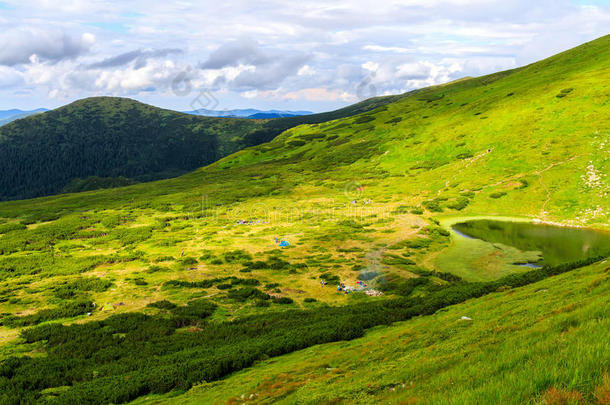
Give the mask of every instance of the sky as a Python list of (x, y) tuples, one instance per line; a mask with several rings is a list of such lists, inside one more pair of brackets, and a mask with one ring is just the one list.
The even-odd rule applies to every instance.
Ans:
[(477, 76), (525, 65), (610, 33), (610, 0), (401, 0), (281, 1), (277, 0), (171, 1), (141, 0), (0, 0), (0, 109), (55, 108), (81, 98), (96, 96), (114, 96), (127, 97), (161, 107), (184, 111), (206, 108), (220, 110), (239, 108), (327, 111), (376, 95), (396, 94), (469, 76)]

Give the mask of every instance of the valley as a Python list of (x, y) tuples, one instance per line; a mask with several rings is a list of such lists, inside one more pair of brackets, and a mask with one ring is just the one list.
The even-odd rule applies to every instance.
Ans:
[[(283, 128), (277, 135), (263, 138), (180, 177), (116, 188), (0, 202), (0, 403), (100, 403), (355, 403), (544, 403), (546, 397), (575, 398), (584, 403), (607, 403), (609, 386), (608, 306), (610, 207), (608, 203), (610, 160), (610, 35), (523, 68), (467, 79), (366, 103), (366, 110)], [(591, 232), (598, 236), (591, 254), (547, 257), (549, 247), (508, 240), (512, 230), (531, 225), (533, 234), (545, 224), (561, 225), (564, 232)], [(491, 242), (457, 236), (455, 223), (482, 220), (515, 221), (496, 234), (493, 221), (484, 228), (460, 230)], [(540, 269), (514, 265), (540, 262)], [(254, 121), (243, 125), (273, 125)]]

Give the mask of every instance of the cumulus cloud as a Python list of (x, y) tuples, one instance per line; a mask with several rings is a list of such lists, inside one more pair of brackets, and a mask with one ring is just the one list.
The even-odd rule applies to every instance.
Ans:
[(45, 102), (51, 97), (74, 99), (94, 95), (118, 95), (139, 98), (163, 106), (188, 109), (188, 99), (172, 92), (172, 82), (182, 76), (193, 90), (206, 89), (224, 98), (225, 106), (275, 107), (278, 102), (293, 109), (327, 110), (355, 100), (363, 87), (374, 86), (378, 95), (402, 92), (467, 76), (476, 76), (527, 64), (606, 34), (610, 21), (610, 6), (599, 0), (515, 0), (510, 2), (494, 0), (382, 0), (372, 5), (368, 0), (310, 0), (298, 2), (231, 0), (227, 3), (142, 1), (124, 2), (73, 0), (58, 3), (50, 0), (23, 0), (0, 14), (0, 101), (10, 108), (14, 94), (28, 94), (34, 107), (59, 105)]
[(23, 83), (23, 78), (21, 73), (10, 68), (4, 66), (0, 66), (0, 89), (5, 88), (9, 88), (24, 84)]
[(36, 56), (40, 60), (52, 62), (56, 62), (67, 59), (73, 59), (88, 52), (91, 47), (95, 42), (95, 36), (88, 33), (83, 34), (77, 38), (71, 36), (61, 31), (46, 30), (30, 28), (18, 28), (0, 34), (0, 65), (13, 66), (30, 62), (32, 56)]
[(252, 65), (256, 66), (269, 63), (269, 59), (262, 51), (256, 41), (249, 39), (243, 39), (239, 40), (235, 40), (225, 43), (213, 52), (210, 55), (206, 61), (200, 64), (201, 69), (219, 69), (230, 66), (248, 65)]
[(149, 59), (165, 57), (172, 54), (181, 54), (184, 52), (180, 49), (174, 48), (165, 48), (167, 49), (151, 50), (141, 50), (141, 49), (128, 52), (101, 60), (101, 61), (89, 64), (87, 67), (91, 69), (101, 69), (113, 67), (123, 66), (135, 61), (135, 68), (138, 69), (144, 67)]
[(223, 69), (228, 67), (241, 68), (236, 76), (229, 78), (225, 75), (221, 75), (215, 80), (216, 85), (225, 84), (239, 91), (246, 91), (254, 89), (276, 89), (287, 77), (297, 75), (311, 58), (311, 56), (298, 52), (281, 52), (277, 50), (264, 51), (257, 42), (249, 39), (231, 41), (221, 46), (216, 50), (212, 52), (207, 60), (199, 65), (200, 69), (209, 70)]

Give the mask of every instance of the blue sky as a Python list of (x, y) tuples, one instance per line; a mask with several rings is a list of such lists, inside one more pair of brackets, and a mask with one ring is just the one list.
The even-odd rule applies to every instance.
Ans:
[(289, 2), (276, 0), (181, 1), (175, 2), (148, 0), (115, 1), (62, 0), (2, 0), (0, 4), (0, 109), (48, 107), (53, 108), (84, 97), (103, 95), (129, 97), (163, 107), (181, 110), (210, 107), (218, 109), (249, 108), (323, 111), (340, 107), (372, 95), (394, 94), (425, 86), (443, 83), (466, 76), (475, 76), (523, 65), (610, 33), (610, 0), (540, 0), (536, 1), (444, 0), (381, 0), (377, 1), (351, 0)]

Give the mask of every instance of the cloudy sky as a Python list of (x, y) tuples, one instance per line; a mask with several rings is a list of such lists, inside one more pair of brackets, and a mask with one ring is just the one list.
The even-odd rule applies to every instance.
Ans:
[(133, 1), (83, 0), (0, 0), (0, 109), (19, 108), (56, 107), (84, 97), (102, 95), (131, 97), (154, 105), (180, 110), (247, 108), (325, 111), (349, 104), (372, 95), (394, 94), (467, 76), (475, 76), (524, 65), (585, 42), (610, 33), (610, 0), (386, 0), (284, 1), (274, 0), (174, 1), (138, 0)]

